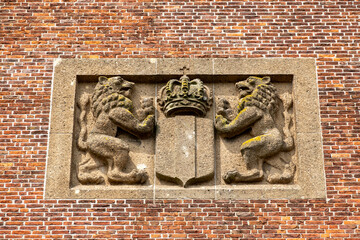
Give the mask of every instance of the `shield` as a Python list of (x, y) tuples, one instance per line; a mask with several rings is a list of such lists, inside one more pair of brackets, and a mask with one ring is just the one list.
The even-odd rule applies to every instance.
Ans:
[(213, 121), (209, 119), (192, 116), (177, 116), (163, 119), (158, 121), (156, 144), (156, 157), (155, 161), (156, 175), (161, 180), (172, 182), (184, 187), (213, 179), (214, 173), (214, 132)]

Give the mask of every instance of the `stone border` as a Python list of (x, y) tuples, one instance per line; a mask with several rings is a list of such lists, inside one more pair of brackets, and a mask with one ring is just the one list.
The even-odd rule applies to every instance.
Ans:
[[(319, 102), (317, 89), (315, 60), (307, 58), (241, 59), (230, 58), (226, 59), (166, 59), (57, 59), (54, 63), (54, 72), (51, 115), (46, 180), (45, 198), (79, 199), (86, 198), (116, 199), (133, 198), (143, 198), (147, 199), (156, 198), (195, 198), (218, 199), (287, 199), (310, 198), (326, 198), (326, 190), (319, 110)], [(256, 184), (242, 185), (219, 185), (211, 187), (198, 187), (183, 189), (158, 186), (137, 186), (120, 189), (116, 186), (81, 186), (70, 188), (70, 174), (74, 124), (75, 96), (78, 75), (181, 75), (182, 73), (178, 66), (186, 66), (191, 68), (186, 74), (210, 75), (293, 75), (293, 88), (296, 134), (297, 174), (296, 184), (290, 185), (260, 185)]]

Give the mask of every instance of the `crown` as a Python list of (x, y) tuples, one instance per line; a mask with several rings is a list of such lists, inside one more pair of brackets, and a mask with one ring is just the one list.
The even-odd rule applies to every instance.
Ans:
[(211, 91), (208, 87), (204, 85), (200, 79), (196, 79), (190, 80), (188, 76), (184, 75), (179, 80), (175, 79), (168, 81), (166, 85), (160, 90), (159, 103), (161, 109), (167, 117), (178, 115), (193, 115), (201, 117), (205, 116), (207, 111), (209, 110), (212, 103)]

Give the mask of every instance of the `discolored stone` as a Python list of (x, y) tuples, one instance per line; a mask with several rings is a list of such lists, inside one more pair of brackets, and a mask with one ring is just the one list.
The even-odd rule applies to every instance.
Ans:
[[(123, 172), (130, 160), (129, 147), (126, 141), (116, 136), (119, 131), (124, 131), (140, 138), (148, 136), (153, 133), (154, 125), (154, 108), (152, 99), (144, 99), (142, 102), (142, 107), (139, 111), (140, 120), (132, 113), (133, 107), (132, 101), (128, 98), (135, 83), (127, 81), (121, 77), (114, 77), (108, 78), (101, 75), (92, 96), (83, 93), (78, 102), (81, 112), (79, 118), (80, 128), (80, 132), (77, 143), (78, 148), (86, 155), (81, 160), (78, 167), (78, 179), (80, 183), (85, 184), (142, 184), (148, 179), (148, 175), (144, 169), (132, 169), (129, 173)], [(87, 125), (86, 117), (90, 107), (94, 120), (93, 126), (89, 129)], [(97, 161), (103, 161), (107, 169), (105, 174), (100, 169), (102, 164)]]
[(177, 115), (193, 115), (197, 116), (202, 117), (206, 116), (207, 111), (209, 110), (212, 103), (212, 95), (210, 90), (199, 78), (190, 80), (189, 76), (183, 75), (180, 80), (172, 79), (164, 86), (160, 90), (158, 101), (162, 111), (164, 112), (165, 116), (169, 117)]
[[(49, 147), (46, 180), (46, 198), (97, 198), (120, 199), (127, 198), (166, 199), (193, 198), (240, 199), (268, 199), (325, 198), (326, 194), (319, 114), (319, 104), (316, 77), (316, 64), (314, 59), (284, 58), (268, 59), (264, 58), (258, 59), (150, 59), (66, 59), (56, 60), (54, 64), (54, 73)], [(158, 91), (169, 80), (174, 78), (178, 79), (185, 73), (192, 79), (199, 78), (213, 93), (214, 103), (201, 119), (190, 116), (176, 116), (188, 114), (181, 111), (167, 117), (157, 104), (154, 115), (158, 128), (158, 135), (144, 139), (135, 137), (131, 132), (120, 130), (110, 135), (129, 146), (124, 174), (138, 168), (146, 171), (149, 178), (144, 184), (130, 184), (120, 181), (97, 185), (84, 180), (85, 185), (78, 181), (79, 173), (81, 167), (88, 170), (81, 172), (80, 178), (88, 178), (81, 174), (87, 171), (92, 175), (93, 169), (98, 169), (103, 176), (107, 174), (109, 162), (101, 160), (96, 163), (86, 160), (86, 153), (78, 150), (77, 143), (81, 130), (78, 122), (81, 112), (77, 105), (83, 93), (92, 94), (99, 76), (121, 76), (136, 84), (131, 100), (135, 110), (130, 111), (140, 122), (144, 119), (152, 102), (149, 98), (158, 99)], [(294, 104), (288, 113), (294, 118), (290, 129), (294, 140), (294, 148), (289, 152), (280, 152), (281, 159), (275, 156), (267, 157), (262, 170), (267, 173), (260, 182), (234, 182), (227, 184), (222, 177), (233, 170), (243, 173), (246, 169), (240, 147), (248, 140), (256, 137), (251, 135), (249, 130), (230, 138), (222, 137), (218, 134), (214, 134), (214, 120), (216, 109), (218, 114), (231, 121), (237, 116), (238, 112), (234, 110), (239, 101), (238, 92), (234, 86), (236, 82), (242, 82), (250, 76), (259, 77), (270, 76), (280, 98), (284, 93), (289, 93)], [(185, 161), (165, 163), (159, 168), (169, 172), (170, 180), (180, 176), (181, 184), (157, 179), (158, 160), (157, 145), (161, 131), (185, 137), (184, 129), (190, 126), (196, 132), (192, 135), (192, 144), (182, 141), (177, 142), (177, 146), (187, 146), (188, 152), (196, 156), (187, 158), (180, 154)], [(163, 121), (172, 119), (171, 116), (193, 118), (187, 125), (175, 130), (173, 125), (162, 128)], [(163, 147), (170, 151), (179, 151), (172, 140), (163, 137)], [(275, 116), (274, 121), (282, 135), (286, 133), (283, 129), (286, 117)], [(88, 113), (86, 119), (89, 132), (95, 126), (96, 118)], [(292, 167), (283, 167), (292, 161), (296, 164), (294, 175)], [(285, 105), (280, 103), (280, 113), (284, 111)], [(285, 171), (281, 174), (282, 166)]]
[[(241, 182), (255, 182), (262, 181), (264, 177), (263, 163), (270, 157), (274, 156), (283, 151), (290, 152), (294, 147), (293, 133), (290, 129), (290, 125), (292, 121), (292, 117), (289, 113), (292, 103), (292, 97), (288, 92), (280, 97), (277, 94), (275, 86), (270, 83), (270, 77), (255, 77), (251, 76), (245, 80), (237, 82), (235, 85), (239, 92), (239, 101), (235, 111), (230, 110), (230, 105), (226, 100), (221, 99), (218, 109), (215, 121), (215, 127), (220, 135), (229, 138), (244, 134), (247, 130), (251, 130), (250, 134), (251, 138), (244, 142), (239, 147), (242, 156), (241, 161), (243, 161), (246, 169), (242, 171), (231, 169), (222, 177), (227, 184)], [(269, 173), (267, 180), (271, 183), (290, 183), (293, 179), (295, 171), (295, 162), (285, 159), (283, 164), (279, 166), (281, 173)], [(281, 103), (283, 106), (283, 115), (285, 119), (284, 129), (280, 129), (276, 123), (276, 113), (280, 108)]]

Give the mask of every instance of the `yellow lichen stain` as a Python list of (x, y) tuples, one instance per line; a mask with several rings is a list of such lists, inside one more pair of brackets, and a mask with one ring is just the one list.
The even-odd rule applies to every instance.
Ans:
[(258, 136), (253, 138), (246, 141), (245, 143), (247, 143), (250, 142), (248, 143), (255, 141), (261, 141), (262, 139), (262, 135), (260, 135)]
[(252, 138), (248, 140), (243, 143), (242, 148), (247, 146), (251, 144), (251, 143), (255, 141), (256, 142), (260, 142), (262, 140), (262, 136), (265, 136), (263, 135), (259, 135), (259, 136)]
[(259, 79), (262, 80), (262, 78), (260, 77), (252, 76), (251, 78)]
[(141, 127), (146, 126), (146, 122), (150, 121), (148, 120), (154, 115), (148, 115), (143, 121), (140, 125)]
[(147, 116), (144, 120), (145, 121), (147, 121), (152, 117), (154, 116), (151, 114)]
[(226, 124), (227, 122), (226, 118), (225, 118), (221, 115), (216, 115), (216, 120), (220, 119), (220, 120), (222, 124)]
[(133, 113), (129, 110), (125, 108), (124, 109), (124, 110), (131, 114), (133, 117)]
[(245, 112), (247, 111), (247, 107), (246, 107), (240, 111), (237, 115), (234, 120), (229, 123), (229, 125), (234, 125), (238, 120), (240, 116), (241, 115)]

